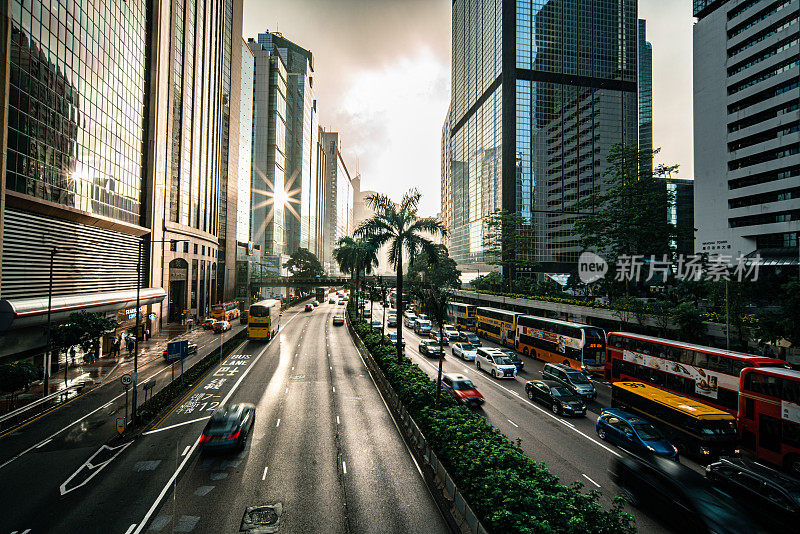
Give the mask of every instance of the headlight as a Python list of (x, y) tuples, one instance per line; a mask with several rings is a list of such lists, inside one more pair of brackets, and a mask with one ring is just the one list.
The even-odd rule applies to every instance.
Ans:
[(711, 452), (709, 448), (705, 447), (701, 447), (700, 450), (701, 453), (705, 455), (709, 455)]
[(672, 447), (675, 453), (679, 452), (678, 451), (678, 448), (676, 446), (672, 445)]
[(647, 446), (647, 449), (652, 452), (655, 452), (655, 449), (651, 446)]
[(736, 454), (737, 455), (741, 453), (741, 450), (737, 448), (738, 449), (734, 449), (733, 454)]

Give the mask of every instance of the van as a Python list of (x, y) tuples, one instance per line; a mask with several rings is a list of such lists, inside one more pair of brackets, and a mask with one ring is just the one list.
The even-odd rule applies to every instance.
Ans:
[(430, 320), (416, 318), (414, 325), (414, 331), (419, 335), (427, 335), (431, 332), (432, 324)]
[(597, 391), (592, 383), (585, 374), (570, 367), (562, 364), (547, 363), (541, 371), (542, 377), (547, 380), (555, 380), (563, 384), (586, 401), (597, 399)]
[(404, 314), (404, 325), (409, 328), (413, 328), (416, 320), (416, 315), (415, 313), (410, 311), (406, 311)]

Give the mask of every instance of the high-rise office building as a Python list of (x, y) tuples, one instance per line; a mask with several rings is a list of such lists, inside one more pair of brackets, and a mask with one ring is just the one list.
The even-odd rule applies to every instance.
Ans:
[(256, 253), (251, 232), (252, 145), (253, 125), (253, 109), (255, 57), (245, 41), (241, 39), (241, 80), (239, 110), (238, 159), (238, 180), (236, 222), (236, 239), (237, 243), (236, 262), (236, 298), (247, 304), (251, 292), (250, 283), (252, 274), (260, 264), (260, 250)]
[(352, 234), (353, 214), (353, 187), (350, 174), (346, 166), (340, 150), (340, 138), (338, 132), (328, 132), (320, 127), (319, 136), (319, 154), (317, 160), (320, 177), (321, 193), (320, 214), (322, 242), (322, 252), (321, 261), (327, 272), (338, 273), (338, 265), (333, 258), (333, 250), (340, 238)]
[[(44, 348), (49, 295), (52, 295), (53, 323), (66, 321), (72, 311), (85, 310), (104, 313), (120, 320), (123, 329), (134, 325), (126, 311), (136, 299), (138, 254), (142, 243), (144, 266), (150, 253), (153, 183), (148, 167), (153, 148), (148, 135), (149, 117), (157, 111), (147, 92), (154, 79), (149, 68), (155, 51), (149, 48), (151, 7), (146, 0), (132, 0), (122, 3), (102, 3), (80, 0), (66, 3), (10, 0), (0, 14), (0, 52), (3, 56), (0, 116), (0, 290), (0, 357), (41, 354)], [(139, 302), (146, 307), (165, 298), (158, 279), (153, 281), (144, 267)]]
[(697, 21), (693, 28), (695, 196), (695, 251), (732, 256), (760, 256), (766, 265), (797, 264), (800, 229), (800, 70), (800, 10), (796, 1), (776, 0), (725, 1), (693, 0), (693, 11)]
[[(651, 152), (653, 148), (652, 94), (652, 44), (647, 40), (646, 31), (646, 23), (645, 19), (638, 19), (638, 127), (639, 131), (638, 136), (639, 150), (647, 152)], [(648, 157), (646, 161), (639, 163), (647, 167), (640, 169), (640, 173), (651, 173), (653, 169), (653, 162), (652, 157)]]
[[(449, 106), (442, 130), (442, 134), (441, 149), (442, 153), (441, 164), (441, 178), (440, 195), (441, 219), (446, 228), (452, 228), (453, 224), (453, 194), (451, 169), (452, 151), (451, 132), (452, 124), (451, 120), (452, 114), (452, 106)], [(450, 240), (450, 235), (445, 237), (446, 246), (449, 248)]]
[(461, 266), (486, 261), (483, 249), (484, 217), (501, 208), (524, 216), (533, 252), (523, 259), (536, 264), (536, 268), (547, 272), (569, 272), (574, 266), (581, 249), (571, 227), (580, 215), (573, 203), (604, 186), (607, 152), (616, 142), (637, 146), (637, 6), (635, 0), (455, 0), (452, 10), (452, 70), (450, 183), (452, 194), (451, 254)]
[(286, 151), (285, 188), (287, 195), (284, 216), (285, 242), (285, 250), (287, 254), (293, 253), (301, 246), (310, 250), (314, 248), (316, 236), (312, 230), (315, 226), (314, 217), (314, 209), (317, 199), (317, 192), (313, 169), (316, 140), (314, 136), (317, 130), (316, 104), (313, 91), (313, 57), (311, 52), (290, 41), (278, 32), (268, 32), (258, 35), (258, 43), (268, 50), (277, 52), (286, 66), (287, 79), (286, 106)]

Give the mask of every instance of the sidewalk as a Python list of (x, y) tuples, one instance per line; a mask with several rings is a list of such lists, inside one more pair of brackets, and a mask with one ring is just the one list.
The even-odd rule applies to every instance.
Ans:
[[(71, 388), (66, 394), (54, 399), (53, 403), (48, 403), (48, 408), (65, 402), (80, 394), (80, 390), (105, 382), (120, 364), (127, 361), (133, 361), (133, 357), (123, 347), (119, 357), (111, 357), (109, 353), (103, 354), (100, 359), (90, 363), (83, 361), (83, 355), (77, 355), (75, 359), (76, 363), (69, 365), (65, 384), (64, 369), (65, 354), (59, 356), (59, 371), (51, 375), (47, 394), (51, 394)], [(161, 357), (169, 341), (188, 339), (194, 343), (205, 331), (200, 327), (196, 327), (187, 333), (185, 328), (163, 331), (150, 339), (139, 343), (139, 366)], [(11, 395), (5, 394), (0, 397), (0, 416), (40, 399), (44, 396), (44, 380), (39, 380), (32, 383), (27, 390), (20, 390)]]

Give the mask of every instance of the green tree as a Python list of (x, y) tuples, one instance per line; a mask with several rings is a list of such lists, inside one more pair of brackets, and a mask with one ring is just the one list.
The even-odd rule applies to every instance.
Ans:
[[(403, 252), (406, 251), (411, 259), (419, 252), (426, 251), (431, 259), (438, 256), (435, 244), (428, 236), (445, 236), (447, 231), (442, 222), (434, 217), (422, 218), (418, 216), (418, 206), (421, 195), (416, 189), (406, 193), (398, 206), (385, 195), (379, 194), (370, 195), (367, 199), (367, 203), (375, 212), (374, 216), (362, 222), (354, 233), (355, 237), (366, 239), (377, 249), (385, 244), (389, 244), (389, 261), (396, 270), (397, 276), (397, 286), (396, 291), (398, 304), (397, 311), (399, 318), (403, 316)], [(403, 362), (402, 343), (402, 321), (399, 320), (397, 328), (398, 339), (397, 346), (397, 362)]]
[(634, 147), (618, 143), (612, 147), (607, 158), (609, 165), (603, 174), (605, 187), (578, 200), (573, 206), (581, 216), (573, 225), (573, 231), (579, 238), (582, 247), (587, 250), (594, 250), (605, 257), (608, 262), (615, 263), (622, 256), (641, 255), (645, 257), (653, 255), (660, 259), (671, 254), (670, 241), (675, 239), (676, 229), (666, 218), (666, 212), (669, 205), (674, 202), (674, 196), (668, 193), (663, 178), (677, 169), (677, 165), (665, 166), (660, 164), (652, 174), (640, 172), (639, 160), (652, 157), (655, 152), (641, 151)]
[(485, 275), (482, 275), (472, 280), (470, 283), (475, 289), (485, 291), (502, 291), (504, 287), (505, 282), (501, 273), (496, 271), (493, 271)]
[(461, 288), (461, 271), (457, 269), (457, 264), (449, 255), (447, 248), (443, 245), (436, 245), (437, 257), (433, 262), (427, 252), (423, 250), (417, 255), (410, 264), (408, 270), (408, 280), (415, 283), (422, 282), (440, 287)]
[(483, 252), (486, 263), (501, 266), (506, 287), (511, 291), (511, 282), (517, 277), (517, 273), (522, 270), (530, 270), (537, 264), (531, 259), (534, 255), (534, 241), (531, 237), (532, 224), (517, 212), (510, 212), (506, 210), (497, 210), (484, 218)]
[(440, 406), (442, 373), (444, 354), (444, 347), (442, 343), (443, 337), (443, 326), (447, 317), (447, 308), (450, 301), (451, 293), (434, 284), (432, 284), (422, 291), (422, 302), (427, 314), (436, 321), (439, 331), (439, 340), (441, 351), (438, 359), (437, 388), (436, 392), (435, 409), (438, 410)]
[(301, 278), (307, 278), (320, 277), (324, 275), (324, 270), (319, 260), (316, 255), (305, 248), (302, 247), (290, 255), (289, 260), (283, 264), (283, 267), (289, 270), (291, 276)]
[(32, 382), (38, 378), (38, 372), (34, 365), (29, 361), (19, 361), (8, 364), (0, 365), (0, 390), (4, 393), (13, 393), (21, 389), (27, 390)]
[(341, 272), (351, 275), (355, 300), (355, 306), (358, 307), (359, 303), (359, 291), (362, 274), (371, 274), (373, 267), (378, 267), (377, 248), (367, 241), (363, 239), (356, 240), (348, 236), (339, 239), (337, 246), (333, 251), (333, 256), (340, 268)]
[(674, 307), (671, 313), (673, 321), (679, 325), (682, 337), (687, 341), (698, 342), (702, 342), (705, 335), (705, 331), (706, 327), (698, 310), (692, 303), (684, 302)]

